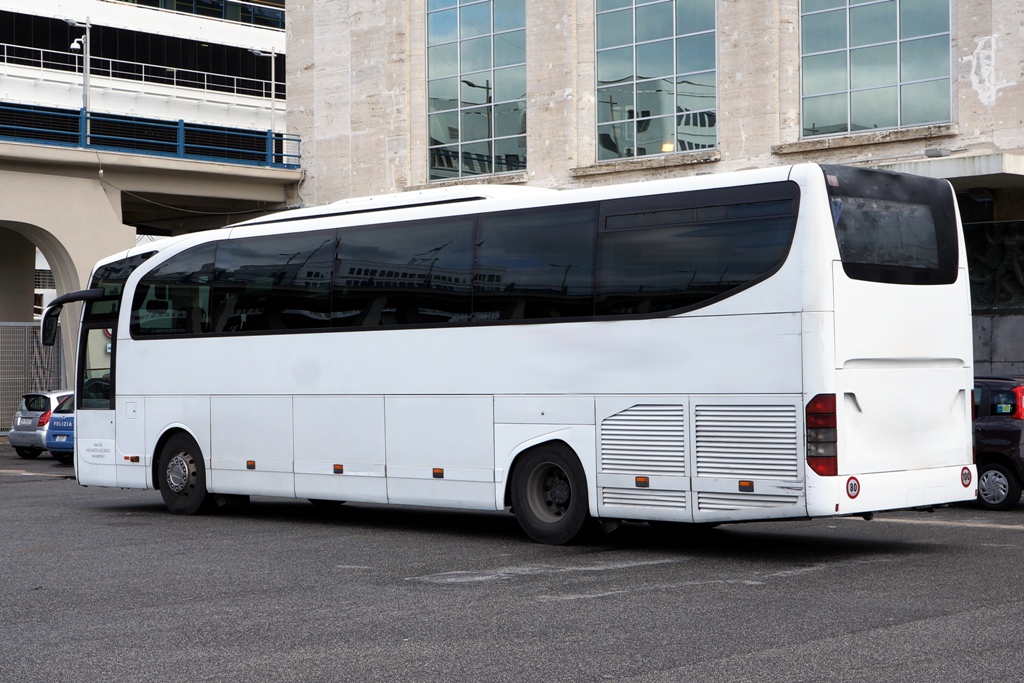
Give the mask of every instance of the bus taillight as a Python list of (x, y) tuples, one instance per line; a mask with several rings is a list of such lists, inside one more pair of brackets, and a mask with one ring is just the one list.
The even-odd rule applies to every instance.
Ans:
[(819, 394), (808, 403), (806, 409), (806, 428), (807, 462), (811, 469), (820, 476), (834, 476), (838, 475), (837, 458), (837, 441), (836, 396), (832, 394)]

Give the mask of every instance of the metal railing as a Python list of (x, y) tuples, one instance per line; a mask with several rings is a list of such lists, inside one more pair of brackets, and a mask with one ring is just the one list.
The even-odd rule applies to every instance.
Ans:
[(187, 159), (298, 169), (301, 159), (300, 137), (293, 135), (185, 122), (148, 119), (134, 117), (24, 105), (0, 105), (0, 139), (120, 152), (154, 155)]
[(283, 6), (277, 7), (272, 5), (234, 0), (120, 0), (127, 3), (151, 8), (192, 14), (205, 17), (269, 28), (285, 29), (285, 10)]
[[(183, 87), (205, 91), (229, 93), (264, 98), (284, 99), (286, 95), (285, 83), (276, 82), (276, 90), (269, 80), (242, 77), (195, 70), (112, 59), (91, 55), (90, 60), (90, 76), (103, 77), (145, 82), (174, 87)], [(68, 52), (0, 43), (0, 62), (16, 65), (76, 73), (81, 74), (83, 56)]]

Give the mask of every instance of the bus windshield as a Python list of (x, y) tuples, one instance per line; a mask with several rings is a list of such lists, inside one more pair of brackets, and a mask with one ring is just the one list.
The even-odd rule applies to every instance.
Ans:
[(83, 316), (83, 322), (91, 322), (112, 319), (116, 319), (121, 299), (121, 294), (125, 283), (133, 271), (156, 252), (147, 252), (113, 262), (97, 267), (94, 273), (90, 287), (104, 290), (104, 296), (87, 302)]

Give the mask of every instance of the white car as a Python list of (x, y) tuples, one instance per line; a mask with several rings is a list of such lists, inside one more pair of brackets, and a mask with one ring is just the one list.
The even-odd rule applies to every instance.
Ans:
[(62, 401), (73, 393), (70, 389), (56, 391), (31, 393), (23, 395), (21, 404), (14, 415), (8, 436), (9, 442), (20, 457), (30, 459), (38, 457), (46, 448), (46, 435), (53, 411)]

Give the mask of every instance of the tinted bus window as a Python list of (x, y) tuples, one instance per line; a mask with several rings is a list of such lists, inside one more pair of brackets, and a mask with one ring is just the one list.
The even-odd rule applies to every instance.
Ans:
[(335, 230), (227, 240), (220, 243), (217, 251), (212, 328), (215, 333), (233, 332), (318, 329), (330, 326), (331, 283), (335, 245)]
[(764, 200), (701, 206), (693, 204), (726, 199), (721, 193), (698, 193), (645, 199), (641, 206), (633, 199), (606, 203), (605, 220), (598, 240), (596, 313), (608, 316), (649, 314), (699, 306), (767, 277), (784, 262), (792, 241), (796, 222), (796, 185), (782, 183), (778, 185), (743, 188), (745, 198)]
[(369, 226), (340, 230), (334, 275), (333, 324), (337, 327), (428, 324), (467, 322), (471, 312), (474, 217), (381, 226)]
[(481, 216), (477, 239), (477, 256), (473, 287), (473, 320), (514, 320), (593, 316), (593, 266), (597, 204), (572, 206), (534, 209)]
[(823, 166), (837, 240), (845, 274), (855, 279), (897, 284), (948, 284), (956, 281), (959, 252), (954, 198), (947, 182), (927, 178), (839, 166)]
[(130, 330), (133, 337), (200, 334), (209, 331), (210, 291), (213, 278), (216, 244), (211, 243), (187, 250), (171, 258), (144, 276), (137, 287), (132, 307)]

